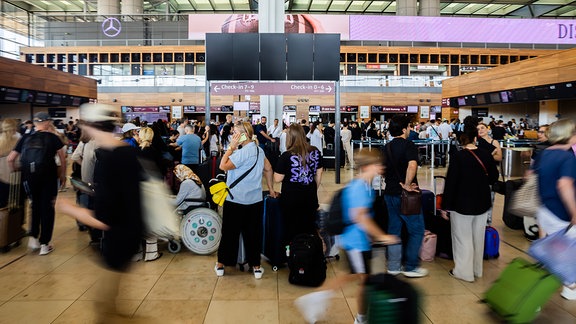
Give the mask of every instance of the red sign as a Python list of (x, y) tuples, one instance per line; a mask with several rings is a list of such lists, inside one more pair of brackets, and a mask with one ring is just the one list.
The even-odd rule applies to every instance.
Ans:
[(321, 95), (334, 94), (334, 83), (330, 82), (296, 82), (284, 83), (262, 82), (246, 82), (242, 83), (238, 82), (232, 82), (228, 83), (220, 82), (212, 82), (210, 89), (211, 94), (216, 95), (315, 95)]

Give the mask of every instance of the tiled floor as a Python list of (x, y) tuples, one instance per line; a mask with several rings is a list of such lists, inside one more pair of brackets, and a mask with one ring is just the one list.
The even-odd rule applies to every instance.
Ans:
[[(264, 263), (266, 271), (262, 280), (255, 280), (251, 274), (229, 270), (224, 277), (217, 278), (213, 271), (215, 256), (198, 256), (186, 250), (176, 254), (166, 252), (159, 261), (134, 263), (131, 272), (122, 279), (120, 294), (122, 311), (135, 318), (121, 322), (177, 323), (305, 323), (293, 304), (293, 299), (313, 290), (288, 284), (286, 268), (274, 272)], [(26, 238), (22, 245), (0, 256), (0, 323), (94, 323), (96, 315), (93, 296), (102, 273), (96, 252), (88, 245), (88, 234), (77, 231), (75, 223), (68, 217), (57, 215), (54, 239), (55, 252), (43, 257), (26, 251)], [(529, 245), (520, 232), (507, 229), (501, 222), (502, 197), (496, 197), (494, 224), (501, 236), (500, 259), (485, 261), (483, 278), (471, 284), (450, 278), (447, 271), (453, 267), (452, 261), (437, 258), (434, 262), (427, 262), (423, 265), (430, 270), (430, 277), (409, 280), (420, 289), (423, 298), (421, 309), (422, 323), (498, 323), (498, 319), (478, 300), (510, 260), (518, 256), (527, 257), (525, 253)], [(343, 288), (333, 300), (324, 323), (351, 323), (356, 312), (355, 285)], [(557, 293), (544, 307), (535, 323), (576, 323), (576, 302), (565, 301)], [(329, 203), (332, 192), (341, 185), (334, 184), (334, 171), (327, 171), (320, 189), (321, 203)], [(422, 188), (431, 188), (431, 176), (445, 173), (445, 169), (421, 168), (418, 174)], [(337, 272), (346, 270), (345, 261), (331, 261), (328, 267), (328, 277), (335, 276)], [(374, 269), (383, 269), (385, 260), (382, 255), (376, 255)], [(344, 184), (350, 179), (353, 171), (343, 171), (341, 180)], [(73, 196), (71, 189), (63, 195)]]

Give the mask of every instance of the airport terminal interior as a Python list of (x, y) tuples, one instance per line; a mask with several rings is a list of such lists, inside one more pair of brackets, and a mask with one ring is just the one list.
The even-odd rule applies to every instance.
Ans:
[[(132, 318), (122, 321), (129, 323), (306, 323), (292, 302), (298, 297), (315, 290), (288, 284), (288, 268), (281, 268), (276, 272), (264, 261), (265, 272), (261, 280), (255, 280), (253, 274), (227, 268), (224, 277), (216, 277), (214, 270), (215, 255), (201, 256), (184, 249), (176, 254), (168, 253), (166, 244), (159, 244), (164, 256), (153, 262), (136, 261), (121, 283), (119, 309)], [(55, 251), (45, 257), (28, 251), (25, 238), (20, 246), (0, 255), (0, 323), (94, 323), (96, 316), (92, 297), (102, 273), (98, 255), (89, 244), (90, 238), (86, 232), (79, 232), (73, 219), (64, 215), (57, 215), (53, 242)], [(433, 262), (423, 262), (422, 266), (430, 271), (429, 277), (406, 279), (418, 289), (422, 299), (419, 308), (421, 323), (452, 324), (468, 323), (473, 324), (499, 323), (500, 321), (481, 300), (485, 292), (510, 261), (517, 257), (529, 259), (527, 252), (530, 242), (524, 238), (523, 231), (509, 229), (502, 222), (503, 195), (496, 195), (493, 213), (493, 225), (499, 231), (501, 240), (499, 259), (484, 261), (484, 276), (473, 283), (464, 282), (449, 276), (448, 272), (453, 266), (453, 261), (436, 257)], [(350, 284), (337, 293), (327, 311), (327, 317), (319, 323), (353, 323), (357, 308), (355, 296), (357, 288), (356, 284)], [(576, 322), (576, 303), (562, 298), (558, 292), (545, 304), (534, 323), (570, 324)], [(334, 191), (342, 186), (335, 184), (334, 171), (326, 171), (319, 192), (320, 203), (329, 204)], [(432, 176), (445, 174), (445, 168), (431, 169), (425, 166), (418, 169), (418, 178), (422, 188), (433, 190)], [(346, 260), (329, 260), (327, 278), (348, 270)], [(382, 272), (385, 267), (385, 255), (375, 250), (373, 262), (374, 272)], [(342, 172), (342, 183), (349, 181), (356, 171), (348, 170)], [(70, 188), (60, 195), (72, 197), (76, 194)], [(442, 191), (440, 180), (437, 190)]]
[[(393, 114), (407, 114), (415, 124), (435, 119), (453, 120), (472, 115), (489, 120), (517, 121), (527, 126), (503, 145), (512, 146), (536, 139), (536, 127), (563, 118), (576, 119), (576, 3), (564, 0), (394, 0), (57, 0), (0, 1), (0, 119), (28, 120), (41, 111), (64, 123), (79, 119), (79, 105), (97, 102), (112, 105), (125, 122), (136, 118), (151, 123), (160, 119), (172, 122), (186, 118), (206, 123), (223, 121), (228, 113), (257, 122), (263, 116), (289, 124), (303, 119), (310, 122), (374, 120), (381, 131)], [(275, 271), (263, 260), (264, 277), (257, 281), (251, 273), (226, 268), (224, 277), (214, 275), (215, 255), (198, 255), (184, 248), (178, 253), (170, 253), (167, 242), (159, 243), (162, 257), (152, 262), (136, 261), (121, 281), (118, 306), (124, 316), (116, 319), (120, 323), (305, 323), (293, 300), (316, 289), (290, 285), (286, 266)], [(28, 237), (0, 255), (0, 324), (57, 323), (96, 323), (98, 312), (94, 297), (103, 277), (99, 253), (90, 243), (89, 234), (79, 231), (74, 219), (57, 213), (52, 244), (56, 250), (44, 257), (27, 249)], [(481, 302), (486, 291), (514, 258), (530, 259), (527, 252), (530, 245), (522, 230), (512, 230), (503, 223), (504, 196), (495, 195), (492, 224), (500, 234), (500, 257), (484, 261), (484, 276), (468, 283), (449, 276), (454, 261), (438, 257), (421, 265), (431, 273), (424, 278), (404, 278), (416, 287), (422, 299), (418, 308), (420, 323), (447, 324), (501, 323), (501, 319)], [(357, 312), (356, 283), (337, 291), (321, 323), (353, 323)], [(561, 298), (559, 290), (541, 309), (534, 323), (576, 324), (576, 302)], [(358, 170), (326, 170), (317, 194), (324, 209), (336, 191), (353, 178)], [(447, 168), (424, 163), (417, 169), (421, 189), (434, 190), (433, 176), (445, 175)], [(344, 256), (328, 261), (327, 278), (349, 270)], [(375, 249), (372, 264), (375, 274), (386, 270), (385, 249)], [(524, 168), (521, 152), (507, 147), (509, 168)], [(75, 193), (70, 183), (58, 195), (74, 199)], [(520, 178), (524, 173), (508, 169), (507, 178)], [(379, 138), (371, 150), (384, 143)]]

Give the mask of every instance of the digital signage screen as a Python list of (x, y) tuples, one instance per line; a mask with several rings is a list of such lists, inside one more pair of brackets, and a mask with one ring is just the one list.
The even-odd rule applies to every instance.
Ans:
[(478, 94), (480, 95), (476, 95), (476, 103), (479, 105), (483, 105), (487, 103), (486, 100), (486, 96), (483, 94)]
[(14, 89), (6, 88), (4, 96), (4, 100), (8, 101), (15, 102), (20, 100), (21, 92), (22, 91), (18, 89)]
[(490, 102), (493, 103), (499, 103), (501, 102), (500, 98), (500, 94), (498, 93), (491, 93), (489, 94), (490, 98)]

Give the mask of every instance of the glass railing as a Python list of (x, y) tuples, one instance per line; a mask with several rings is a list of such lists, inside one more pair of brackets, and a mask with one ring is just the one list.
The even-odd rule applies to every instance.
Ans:
[[(195, 87), (204, 87), (206, 79), (204, 75), (197, 75), (175, 76), (166, 75), (158, 76), (150, 75), (128, 76), (116, 76), (90, 76), (94, 79), (99, 80), (99, 86), (108, 87), (157, 87), (161, 86), (172, 87), (190, 86)], [(340, 82), (340, 87), (441, 87), (442, 81), (450, 77), (408, 76), (342, 76)]]

